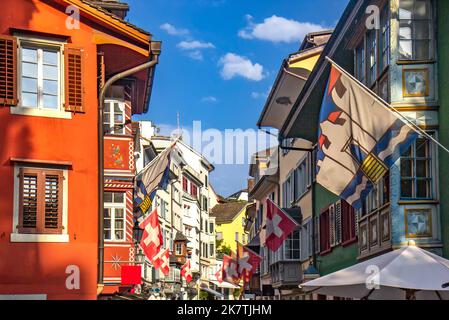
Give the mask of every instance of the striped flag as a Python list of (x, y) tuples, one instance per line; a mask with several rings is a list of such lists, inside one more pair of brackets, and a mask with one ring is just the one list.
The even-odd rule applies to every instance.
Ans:
[(148, 164), (135, 178), (134, 195), (134, 205), (135, 219), (139, 219), (150, 209), (157, 190), (165, 185), (168, 181), (170, 165), (171, 153), (177, 141), (175, 141)]
[(322, 103), (318, 136), (317, 171), (317, 182), (330, 191), (344, 199), (356, 209), (360, 208), (364, 200), (376, 183), (380, 181), (390, 168), (411, 145), (419, 135), (414, 128), (396, 115), (393, 110), (354, 78), (333, 62), (326, 91)]

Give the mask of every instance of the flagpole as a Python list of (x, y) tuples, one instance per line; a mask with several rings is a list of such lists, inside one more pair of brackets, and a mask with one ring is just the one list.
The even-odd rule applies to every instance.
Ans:
[(266, 200), (269, 201), (273, 204), (288, 217), (291, 221), (295, 223), (296, 226), (300, 226), (301, 225), (297, 223), (299, 222), (297, 222), (287, 213), (281, 208), (273, 201), (269, 199)]
[(368, 93), (387, 110), (394, 115), (412, 129), (419, 134), (423, 135), (435, 143), (445, 151), (449, 154), (449, 149), (444, 146), (440, 142), (430, 135), (424, 130), (404, 116), (403, 114), (380, 97), (374, 94), (366, 85), (361, 82), (351, 74), (345, 70), (330, 58), (326, 55), (326, 60), (336, 67), (340, 71), (352, 79), (358, 85)]

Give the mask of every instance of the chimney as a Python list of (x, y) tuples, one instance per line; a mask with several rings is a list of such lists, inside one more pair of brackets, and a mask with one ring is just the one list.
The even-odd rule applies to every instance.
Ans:
[(255, 179), (251, 179), (253, 178), (247, 180), (248, 190), (248, 192), (249, 194), (254, 187), (255, 183)]

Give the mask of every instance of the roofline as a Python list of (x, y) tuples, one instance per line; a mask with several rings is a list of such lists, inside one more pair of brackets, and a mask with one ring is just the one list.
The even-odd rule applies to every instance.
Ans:
[(346, 31), (346, 30), (352, 22), (356, 14), (364, 2), (364, 0), (350, 0), (344, 12), (340, 18), (338, 23), (334, 30), (311, 74), (310, 75), (285, 121), (283, 126), (279, 132), (279, 136), (280, 140), (284, 137), (287, 130), (290, 130), (293, 124), (292, 119), (296, 119), (299, 111), (299, 104), (305, 99), (309, 97), (314, 86), (323, 73), (327, 65), (327, 61), (324, 57), (328, 56), (332, 57), (336, 50)]
[(132, 24), (127, 22), (116, 16), (110, 13), (104, 9), (95, 5), (91, 3), (86, 2), (82, 0), (58, 0), (67, 4), (75, 6), (82, 12), (88, 15), (97, 19), (102, 23), (129, 37), (130, 37), (144, 44), (150, 43), (152, 35), (148, 32)]
[(232, 223), (241, 212), (249, 206), (250, 202), (246, 202), (245, 206), (242, 207), (241, 210), (238, 211), (231, 220), (224, 220), (220, 222), (217, 222), (217, 216), (212, 216), (216, 218), (216, 222), (217, 224), (221, 224)]

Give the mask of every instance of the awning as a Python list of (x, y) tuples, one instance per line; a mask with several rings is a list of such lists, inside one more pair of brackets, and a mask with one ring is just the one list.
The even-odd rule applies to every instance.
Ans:
[(308, 75), (304, 69), (294, 68), (286, 68), (286, 64), (285, 61), (282, 65), (275, 83), (268, 98), (258, 123), (258, 127), (269, 127), (279, 129), (282, 127), (306, 81)]
[(296, 101), (316, 63), (324, 46), (320, 46), (302, 51), (295, 54), (284, 60), (282, 64), (274, 85), (267, 100), (261, 115), (257, 124), (260, 127), (269, 127), (278, 129), (282, 128)]
[(211, 294), (220, 298), (224, 298), (224, 295), (212, 289), (205, 287), (201, 287), (201, 291), (202, 290)]
[(225, 282), (219, 283), (218, 281), (214, 280), (209, 280), (209, 282), (215, 285), (220, 288), (237, 289), (241, 288), (240, 287), (236, 285), (223, 281)]

